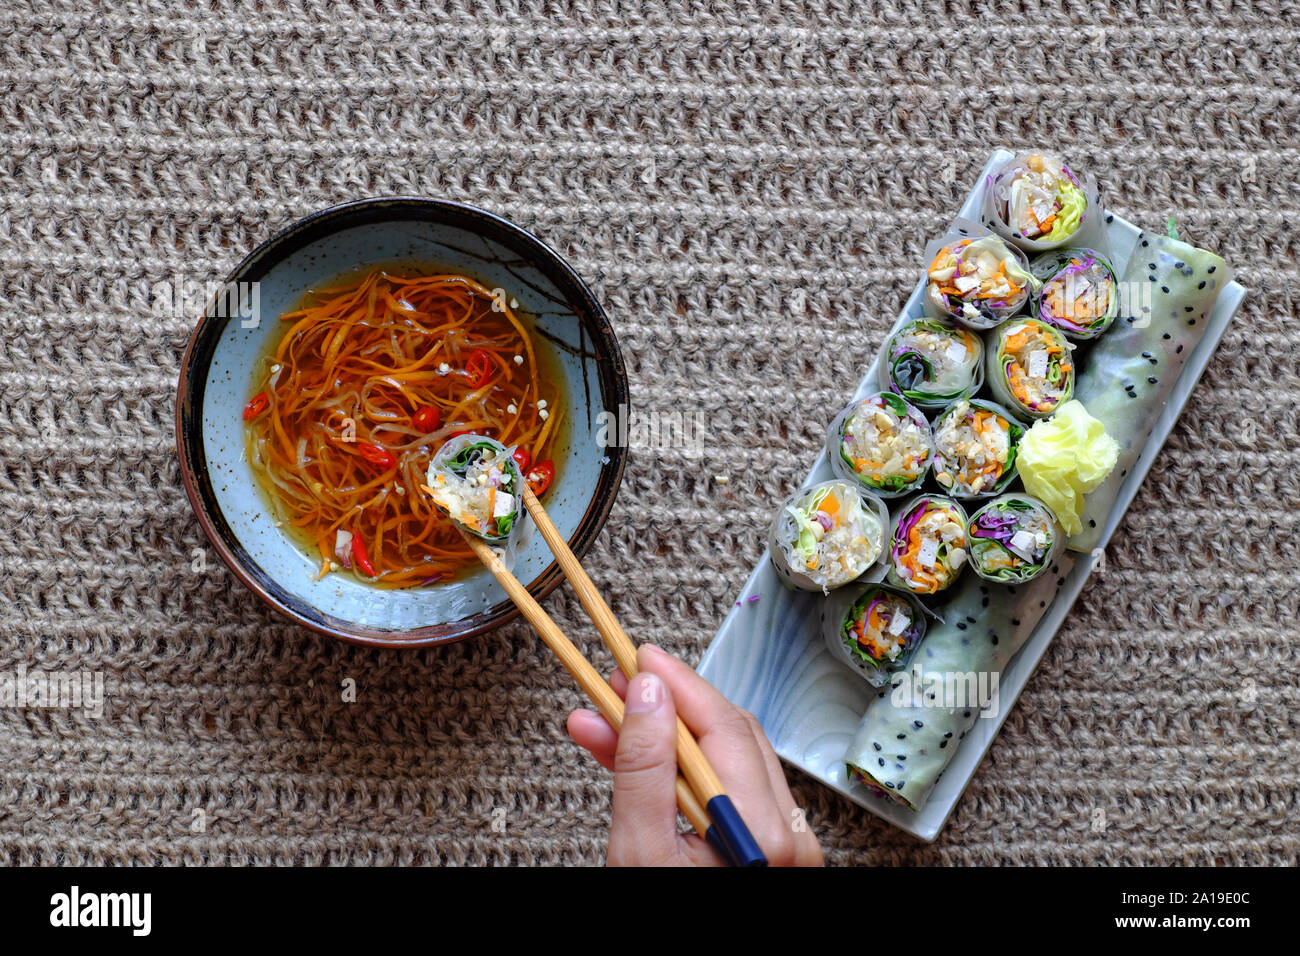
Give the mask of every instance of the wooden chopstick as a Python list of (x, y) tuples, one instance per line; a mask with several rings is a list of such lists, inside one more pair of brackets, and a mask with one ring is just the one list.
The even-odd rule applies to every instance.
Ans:
[[(629, 679), (637, 673), (637, 653), (636, 648), (546, 512), (536, 495), (525, 485), (522, 496), (526, 508), (621, 670)], [(679, 768), (701, 803), (715, 811), (708, 814), (718, 828), (718, 834), (728, 846), (732, 854), (741, 865), (766, 865), (766, 860), (732, 805), (721, 782), (690, 730), (678, 716), (677, 723), (677, 748)], [(697, 825), (697, 832), (706, 835)]]
[[(546, 644), (576, 680), (579, 686), (616, 731), (621, 729), (624, 711), (623, 702), (605, 680), (560, 629), (527, 590), (506, 567), (494, 551), (483, 541), (456, 525), (478, 558), (503, 588)], [(686, 781), (679, 775), (676, 784), (676, 795), (679, 809), (698, 833), (705, 836), (710, 826), (709, 817)]]

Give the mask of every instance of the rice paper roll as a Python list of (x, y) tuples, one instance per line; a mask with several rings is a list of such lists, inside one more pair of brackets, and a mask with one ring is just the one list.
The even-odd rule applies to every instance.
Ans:
[(1063, 555), (1044, 575), (1027, 585), (996, 586), (977, 577), (969, 577), (937, 608), (941, 620), (931, 624), (907, 671), (895, 675), (870, 703), (844, 758), (850, 778), (915, 810), (922, 808), (983, 707), (991, 703), (1003, 670), (1024, 644), (1055, 597), (1073, 562)]
[(1030, 314), (1057, 329), (1073, 341), (1087, 341), (1099, 337), (1110, 327), (1119, 311), (1119, 281), (1109, 261), (1092, 249), (1072, 248), (1043, 254), (1030, 263), (1031, 272), (1044, 283), (1034, 301)]
[(916, 599), (902, 590), (878, 582), (861, 589), (848, 587), (839, 589), (825, 600), (822, 612), (823, 636), (832, 655), (864, 677), (873, 686), (882, 686), (893, 673), (905, 669), (912, 655), (924, 636), (927, 625), (924, 609)]
[(1068, 244), (1080, 244), (1084, 237), (1104, 242), (1103, 207), (1099, 190), (1090, 177), (1070, 167), (1059, 157), (1046, 153), (1023, 153), (1011, 159), (988, 178), (985, 189), (983, 222), (999, 235), (1023, 250), (1033, 253), (1062, 248)]
[(890, 336), (879, 361), (879, 380), (882, 388), (900, 394), (909, 402), (923, 409), (942, 409), (961, 395), (978, 391), (984, 380), (984, 351), (981, 339), (969, 330), (939, 319), (920, 318), (909, 320)]
[(986, 330), (994, 327), (1021, 310), (1039, 283), (1028, 270), (1028, 262), (1023, 252), (1007, 244), (998, 236), (952, 238), (951, 234), (926, 249), (931, 260), (926, 274), (927, 284), (925, 298), (927, 312), (942, 317), (948, 317), (974, 330)]
[(874, 496), (860, 493), (854, 485), (839, 478), (797, 492), (784, 502), (770, 529), (768, 553), (782, 582), (793, 589), (827, 592), (859, 579), (882, 561), (888, 524), (888, 512), (883, 502)]
[(513, 450), (492, 439), (474, 435), (464, 435), (449, 440), (434, 455), (427, 473), (428, 489), (434, 504), (466, 530), (487, 542), (504, 544), (521, 523), (523, 478), (518, 464), (513, 457)]
[(933, 470), (936, 482), (947, 492), (957, 498), (976, 498), (992, 496), (1006, 488), (1016, 478), (1016, 458), (1019, 441), (1025, 431), (1025, 425), (1003, 406), (981, 399), (960, 398), (937, 418), (934, 424), (935, 450)]
[(1054, 513), (1042, 502), (1028, 495), (1013, 493), (996, 498), (978, 510), (970, 519), (968, 526), (969, 555), (971, 567), (980, 578), (996, 583), (1025, 583), (1041, 575), (1059, 556), (1065, 544), (1065, 533)]
[(914, 491), (920, 486), (929, 470), (934, 448), (930, 424), (923, 413), (895, 392), (883, 392), (868, 396), (837, 414), (828, 431), (827, 452), (832, 470), (837, 477), (883, 498), (893, 498)]
[(1108, 478), (1085, 498), (1081, 531), (1069, 537), (1068, 548), (1088, 553), (1097, 547), (1123, 481), (1136, 462), (1188, 358), (1205, 333), (1209, 315), (1221, 291), (1232, 281), (1233, 271), (1223, 258), (1171, 236), (1140, 233), (1120, 285), (1123, 292), (1120, 316), (1113, 329), (1094, 346), (1076, 387), (1076, 396), (1120, 446), (1118, 461)]
[(951, 498), (940, 495), (922, 494), (904, 503), (894, 520), (888, 560), (887, 579), (893, 584), (914, 595), (933, 595), (950, 587), (958, 578), (967, 561), (967, 516), (961, 505)]
[(1037, 319), (1019, 318), (1000, 327), (993, 333), (986, 355), (986, 379), (993, 395), (1019, 416), (1035, 419), (1047, 418), (1074, 394), (1076, 373), (1072, 353), (1073, 347), (1059, 330)]

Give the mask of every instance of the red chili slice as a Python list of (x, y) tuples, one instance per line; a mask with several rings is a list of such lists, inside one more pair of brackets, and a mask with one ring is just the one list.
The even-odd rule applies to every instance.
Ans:
[(356, 446), (359, 454), (368, 462), (384, 469), (395, 468), (396, 461), (393, 455), (385, 449), (373, 444), (361, 443)]
[(516, 448), (512, 456), (518, 466), (521, 473), (527, 475), (531, 462), (531, 456), (530, 452), (523, 448)]
[(414, 426), (422, 431), (427, 433), (437, 430), (440, 424), (440, 412), (437, 408), (426, 406), (415, 412), (412, 421)]
[(466, 365), (466, 371), (472, 388), (476, 389), (480, 388), (488, 382), (493, 368), (493, 362), (489, 353), (482, 349), (476, 349), (471, 354)]
[(269, 399), (266, 392), (260, 392), (249, 401), (243, 412), (243, 420), (250, 421), (256, 418), (265, 411), (269, 404)]
[(360, 534), (354, 534), (351, 542), (352, 558), (354, 565), (371, 578), (376, 576), (373, 566), (370, 561)]
[(555, 471), (553, 461), (548, 459), (536, 464), (526, 475), (525, 479), (526, 483), (536, 496), (541, 496), (550, 486), (553, 480)]

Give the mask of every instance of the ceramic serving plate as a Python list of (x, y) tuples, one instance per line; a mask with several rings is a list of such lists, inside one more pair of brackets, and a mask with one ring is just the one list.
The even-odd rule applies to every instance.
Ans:
[[(1058, 563), (1065, 580), (1032, 635), (1001, 676), (996, 712), (976, 721), (927, 802), (917, 813), (848, 779), (843, 757), (875, 690), (828, 652), (819, 629), (821, 594), (791, 591), (782, 586), (766, 554), (754, 570), (703, 658), (698, 670), (733, 702), (755, 714), (781, 758), (921, 840), (932, 841), (942, 829), (1032, 673), (1061, 626), (1155, 459), (1244, 297), (1245, 289), (1235, 282), (1223, 289), (1209, 318), (1209, 328), (1188, 361), (1166, 407), (1161, 412), (1144, 451), (1124, 483), (1108, 519), (1099, 549), (1090, 556), (1065, 553)], [(1106, 218), (1107, 237), (1117, 274), (1122, 275), (1136, 241), (1139, 228), (1110, 213)], [(977, 220), (983, 201), (983, 185), (993, 171), (1014, 155), (1001, 149), (992, 156), (959, 213), (960, 219)], [(923, 314), (924, 278), (920, 279), (894, 326)], [(845, 396), (845, 405), (877, 390), (877, 366), (874, 362), (853, 396)], [(832, 477), (824, 450), (806, 479), (804, 486)]]
[[(184, 357), (177, 401), (178, 454), (188, 497), (217, 554), (254, 593), (295, 622), (349, 641), (377, 646), (408, 647), (453, 642), (494, 627), (519, 613), (488, 573), (480, 568), (447, 583), (402, 590), (379, 590), (341, 573), (316, 581), (317, 564), (276, 525), (245, 456), (242, 411), (253, 391), (254, 362), (285, 332), (279, 316), (297, 305), (308, 290), (375, 264), (410, 263), (430, 270), (470, 274), (489, 288), (503, 288), (533, 322), (537, 347), (549, 354), (552, 373), (563, 377), (568, 406), (555, 453), (556, 478), (544, 501), (549, 515), (579, 556), (586, 554), (608, 515), (621, 479), (626, 449), (598, 445), (602, 413), (615, 414), (629, 402), (626, 374), (614, 333), (590, 290), (557, 253), (523, 229), (480, 209), (440, 200), (401, 197), (366, 200), (328, 209), (300, 221), (259, 247), (235, 269), (196, 327)], [(513, 572), (539, 599), (559, 584), (560, 571), (539, 535), (533, 535), (519, 550)]]

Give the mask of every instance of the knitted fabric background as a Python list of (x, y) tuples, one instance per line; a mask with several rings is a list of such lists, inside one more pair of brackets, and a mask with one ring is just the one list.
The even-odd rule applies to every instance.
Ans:
[[(793, 792), (833, 863), (1296, 863), (1300, 856), (1296, 507), (1300, 506), (1296, 292), (1300, 170), (1300, 9), (1294, 1), (1142, 0), (1105, 9), (1080, 2), (765, 2), (466, 0), (9, 2), (0, 14), (0, 247), (3, 271), (0, 668), (103, 671), (107, 699), (102, 720), (68, 709), (0, 708), (0, 861), (11, 863), (602, 863), (609, 811), (609, 776), (567, 739), (563, 718), (581, 700), (570, 679), (521, 623), (450, 648), (405, 654), (363, 651), (288, 625), (259, 604), (207, 550), (206, 571), (195, 571), (195, 550), (207, 546), (180, 485), (171, 417), (179, 358), (202, 305), (159, 311), (150, 292), (165, 283), (220, 278), (259, 242), (306, 213), (355, 197), (405, 192), (481, 204), (537, 232), (591, 282), (621, 338), (637, 412), (702, 410), (710, 456), (703, 462), (635, 448), (613, 515), (586, 565), (631, 633), (696, 663), (762, 550), (771, 508), (797, 486), (919, 273), (924, 244), (950, 220), (993, 146), (1056, 146), (1103, 181), (1112, 211), (1153, 229), (1175, 213), (1184, 236), (1229, 258), (1250, 294), (1108, 552), (1109, 570), (1089, 584), (937, 843), (926, 847), (793, 770)], [(571, 592), (561, 588), (546, 607), (604, 669), (612, 665)], [(357, 703), (340, 700), (346, 677), (357, 681)], [(707, 475), (730, 474), (720, 497)]]

